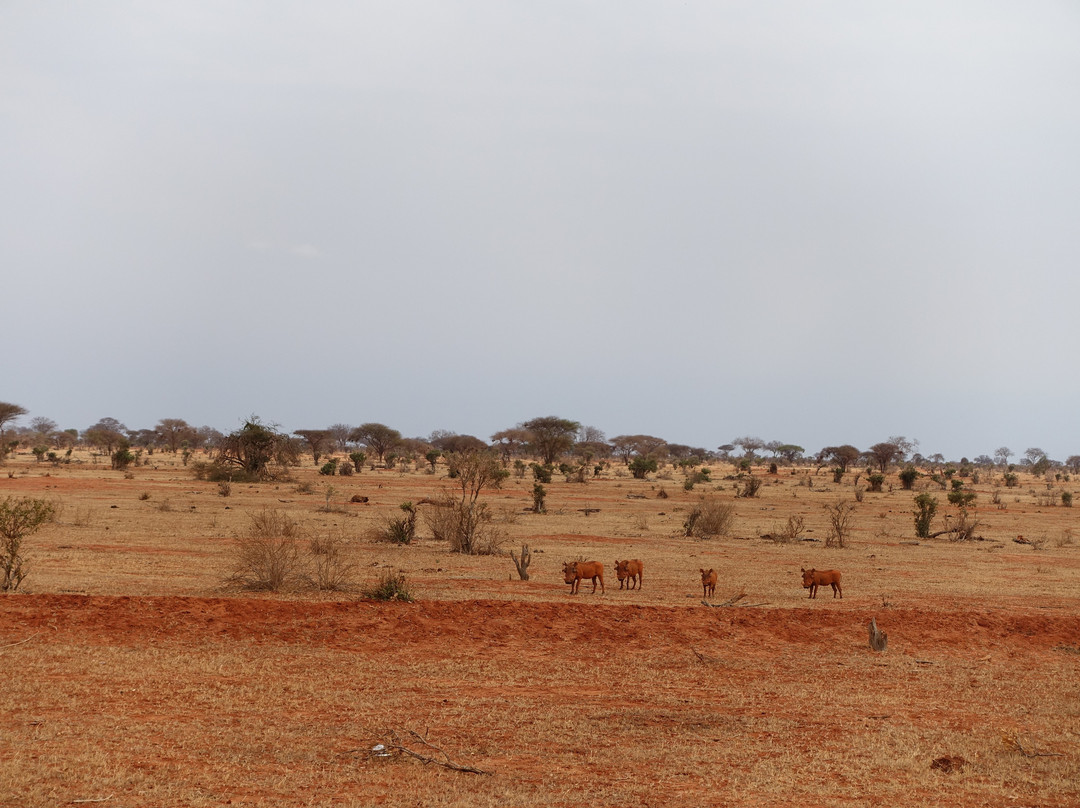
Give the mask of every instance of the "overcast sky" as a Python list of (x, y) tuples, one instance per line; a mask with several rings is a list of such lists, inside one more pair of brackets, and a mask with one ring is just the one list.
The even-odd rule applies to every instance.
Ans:
[(522, 2), (101, 2), (68, 4), (5, 0), (0, 6), (0, 260), (3, 305), (0, 398), (67, 427), (85, 428), (106, 415), (139, 429), (172, 417), (230, 432), (253, 413), (288, 430), (378, 421), (417, 437), (439, 428), (483, 437), (538, 415), (560, 415), (617, 435), (639, 432), (710, 449), (745, 434), (817, 448), (846, 442), (862, 448), (900, 434), (949, 459), (1038, 446), (1056, 460), (1080, 452), (1078, 321), (1080, 254), (1080, 4), (1073, 2)]

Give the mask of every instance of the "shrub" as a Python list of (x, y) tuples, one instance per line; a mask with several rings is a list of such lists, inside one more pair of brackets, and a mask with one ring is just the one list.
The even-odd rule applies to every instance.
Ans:
[(1073, 494), (1068, 491), (1061, 491), (1061, 497), (1062, 505), (1065, 507), (1072, 507), (1073, 499)]
[(363, 465), (366, 460), (366, 454), (363, 452), (357, 451), (349, 454), (349, 459), (353, 465), (354, 471), (358, 474), (362, 472)]
[(311, 570), (307, 577), (309, 584), (316, 589), (326, 591), (346, 591), (353, 588), (356, 564), (347, 557), (347, 544), (341, 535), (329, 535), (324, 538), (312, 540), (309, 547), (311, 556)]
[(351, 476), (355, 473), (354, 466), (350, 463), (345, 463), (340, 465), (337, 469), (337, 474), (341, 476)]
[(868, 475), (869, 491), (881, 493), (883, 484), (886, 478), (884, 474), (878, 473), (872, 473)]
[(402, 517), (387, 517), (385, 526), (379, 533), (380, 539), (396, 544), (410, 544), (415, 537), (417, 513), (415, 506), (410, 502), (404, 502), (398, 507), (406, 515)]
[(805, 519), (800, 515), (793, 514), (789, 516), (786, 525), (778, 532), (777, 537), (782, 541), (788, 542), (793, 541), (797, 541), (805, 528)]
[(926, 492), (915, 496), (914, 501), (917, 509), (914, 514), (916, 536), (920, 538), (928, 538), (930, 535), (930, 529), (937, 510), (938, 502), (936, 498)]
[(735, 513), (734, 505), (714, 497), (706, 497), (691, 509), (684, 524), (684, 532), (687, 537), (704, 538), (729, 535), (732, 530)]
[(386, 571), (381, 574), (377, 583), (361, 592), (364, 596), (375, 600), (386, 601), (396, 601), (413, 602), (414, 598), (410, 592), (404, 573), (390, 571)]
[(333, 476), (336, 474), (339, 462), (338, 458), (333, 458), (319, 468), (319, 474), (325, 476)]
[(920, 476), (920, 472), (912, 466), (907, 466), (900, 472), (898, 476), (901, 482), (902, 488), (905, 490), (912, 490), (915, 480)]
[(530, 467), (533, 473), (535, 481), (541, 483), (551, 483), (554, 469), (549, 465), (541, 465), (537, 463), (532, 463)]
[(111, 454), (111, 467), (115, 470), (123, 470), (136, 461), (136, 456), (126, 447), (122, 447)]
[(755, 498), (762, 484), (761, 479), (751, 476), (745, 480), (743, 489), (739, 494), (740, 497), (747, 498)]
[(251, 522), (246, 533), (237, 539), (233, 561), (233, 571), (229, 578), (229, 582), (246, 590), (278, 591), (294, 583), (301, 573), (301, 560), (298, 542), (300, 531), (298, 524), (285, 513), (277, 510), (265, 510), (251, 516)]
[(35, 532), (44, 524), (54, 518), (56, 511), (56, 506), (48, 500), (31, 498), (12, 499), (8, 496), (0, 505), (0, 591), (5, 592), (15, 592), (28, 572), (21, 554), (21, 545), (24, 537)]
[(627, 465), (634, 479), (644, 479), (648, 473), (655, 473), (658, 468), (658, 463), (656, 459), (652, 457), (638, 455)]
[(545, 504), (546, 490), (541, 483), (538, 482), (533, 485), (533, 511), (536, 513), (545, 513), (546, 511)]
[(832, 469), (833, 475), (833, 482), (838, 484), (842, 482), (842, 479), (845, 473), (845, 468), (837, 466)]
[(1013, 488), (1018, 486), (1019, 480), (1018, 475), (1011, 472), (1007, 472), (1003, 477), (1005, 484), (1006, 488)]
[(829, 524), (829, 530), (826, 538), (825, 547), (845, 548), (847, 540), (851, 533), (855, 506), (848, 502), (840, 501), (825, 507)]
[(492, 522), (492, 516), (486, 504), (478, 502), (460, 501), (448, 495), (431, 508), (425, 509), (424, 518), (435, 539), (448, 542), (451, 551), (476, 555), (494, 555), (507, 537)]

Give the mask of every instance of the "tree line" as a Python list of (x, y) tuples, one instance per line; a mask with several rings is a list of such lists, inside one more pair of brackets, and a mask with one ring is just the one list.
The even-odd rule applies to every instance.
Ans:
[[(841, 474), (860, 463), (884, 473), (893, 465), (944, 466), (949, 462), (940, 454), (920, 455), (917, 441), (896, 435), (862, 450), (850, 444), (823, 447), (814, 454), (794, 443), (743, 436), (712, 449), (669, 442), (657, 436), (642, 434), (607, 437), (599, 428), (557, 416), (536, 417), (490, 435), (487, 439), (440, 429), (425, 437), (407, 437), (388, 425), (372, 422), (356, 426), (340, 423), (323, 428), (297, 429), (289, 433), (252, 415), (239, 429), (227, 434), (208, 426), (194, 426), (179, 418), (164, 418), (151, 428), (132, 429), (108, 416), (84, 429), (62, 429), (49, 417), (35, 416), (25, 425), (17, 424), (29, 411), (16, 404), (0, 401), (0, 458), (20, 449), (30, 449), (40, 461), (62, 462), (76, 448), (86, 448), (119, 461), (121, 467), (143, 453), (168, 452), (188, 457), (198, 451), (215, 454), (221, 462), (258, 472), (275, 462), (293, 465), (309, 454), (317, 466), (322, 459), (344, 454), (357, 468), (366, 461), (384, 466), (423, 459), (435, 466), (440, 457), (483, 451), (497, 454), (505, 465), (522, 458), (534, 458), (545, 467), (572, 458), (583, 466), (620, 461), (634, 472), (655, 471), (660, 462), (690, 468), (713, 461), (731, 462), (744, 467), (766, 464), (829, 466)], [(977, 467), (1021, 467), (1038, 474), (1060, 466), (1080, 474), (1080, 455), (1071, 455), (1064, 462), (1052, 460), (1042, 449), (1033, 446), (1019, 455), (1003, 445), (992, 453), (951, 462)]]

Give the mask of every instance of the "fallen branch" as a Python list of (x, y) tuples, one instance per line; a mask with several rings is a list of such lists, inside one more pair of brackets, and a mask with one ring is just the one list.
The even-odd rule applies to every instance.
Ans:
[(104, 802), (108, 801), (112, 799), (113, 795), (109, 795), (108, 797), (100, 798), (91, 798), (70, 800), (68, 804), (74, 804), (97, 803)]
[(36, 633), (20, 641), (6, 645), (0, 646), (0, 650), (15, 647), (24, 643), (28, 642), (43, 632), (36, 632)]
[(744, 592), (733, 596), (723, 602), (715, 604), (702, 600), (702, 604), (714, 608), (722, 608), (726, 607), (745, 608), (768, 605), (768, 602), (756, 603), (739, 603), (740, 600), (746, 597), (746, 593)]
[(396, 730), (391, 730), (391, 740), (380, 747), (379, 757), (392, 753), (398, 753), (407, 755), (420, 761), (425, 765), (431, 763), (453, 771), (492, 776), (495, 774), (475, 767), (454, 763), (443, 749), (431, 743), (423, 736), (413, 730), (408, 730), (408, 734), (417, 743), (427, 750), (432, 750), (440, 755), (441, 759), (431, 755), (422, 753), (406, 746)]

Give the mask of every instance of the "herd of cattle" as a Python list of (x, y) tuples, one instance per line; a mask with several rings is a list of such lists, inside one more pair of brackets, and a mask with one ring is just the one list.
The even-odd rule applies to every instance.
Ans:
[[(564, 583), (571, 585), (571, 594), (577, 594), (582, 580), (592, 580), (592, 593), (595, 593), (598, 581), (603, 595), (606, 591), (604, 584), (604, 564), (598, 561), (576, 561), (563, 563)], [(836, 570), (808, 570), (802, 568), (802, 584), (804, 589), (810, 589), (809, 598), (816, 598), (817, 591), (820, 586), (831, 586), (834, 598), (838, 597), (843, 598), (841, 586), (841, 573)], [(620, 588), (633, 589), (641, 587), (643, 580), (643, 561), (635, 560), (615, 560), (615, 569)], [(699, 569), (703, 588), (703, 597), (709, 598), (714, 596), (718, 577), (716, 570)]]

